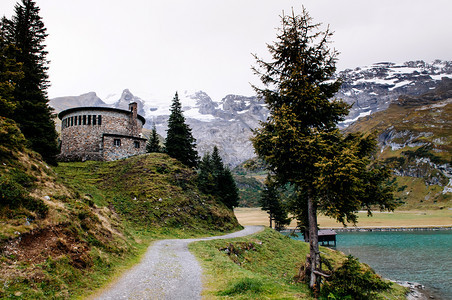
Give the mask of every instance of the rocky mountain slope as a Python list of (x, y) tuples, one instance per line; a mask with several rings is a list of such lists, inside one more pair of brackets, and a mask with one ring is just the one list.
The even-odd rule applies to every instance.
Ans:
[(444, 78), (436, 88), (417, 96), (400, 96), (397, 101), (391, 103), (387, 109), (362, 118), (348, 127), (345, 131), (377, 132), (380, 150), (377, 156), (391, 166), (398, 177), (399, 185), (399, 195), (404, 203), (409, 200), (409, 206), (413, 207), (422, 206), (429, 206), (450, 207), (452, 198), (452, 79)]
[(349, 69), (338, 73), (337, 76), (343, 79), (342, 87), (337, 96), (350, 104), (354, 104), (346, 120), (342, 125), (345, 126), (355, 121), (360, 117), (388, 108), (389, 104), (397, 100), (400, 95), (421, 95), (435, 88), (440, 82), (442, 77), (447, 77), (452, 78), (452, 62), (436, 60), (432, 63), (428, 63), (421, 61), (411, 61), (400, 64), (386, 62), (374, 64), (370, 66), (356, 68), (353, 70)]
[[(206, 151), (212, 151), (213, 146), (217, 145), (225, 162), (234, 166), (255, 156), (250, 140), (252, 134), (251, 130), (259, 126), (259, 122), (267, 119), (268, 111), (261, 99), (254, 97), (249, 97), (238, 95), (228, 95), (219, 101), (214, 100), (203, 91), (196, 92), (184, 92), (179, 94), (187, 122), (191, 127), (201, 155)], [(386, 63), (379, 63), (369, 66), (338, 72), (337, 76), (343, 79), (343, 85), (337, 96), (353, 106), (348, 117), (340, 126), (344, 128), (354, 122), (359, 118), (388, 108), (389, 104), (397, 100), (400, 95), (420, 95), (434, 89), (439, 83), (442, 77), (452, 77), (452, 62), (438, 60), (430, 64), (423, 61), (413, 61), (402, 64)], [(155, 122), (159, 135), (166, 136), (166, 127), (171, 103), (171, 99), (146, 100), (134, 95), (127, 89), (116, 97), (117, 101), (107, 104), (93, 93), (85, 94), (77, 97), (60, 97), (51, 100), (50, 104), (57, 112), (64, 109), (77, 106), (110, 106), (126, 109), (129, 102), (134, 101), (138, 103), (140, 114), (146, 117), (147, 121), (146, 127), (150, 129)]]

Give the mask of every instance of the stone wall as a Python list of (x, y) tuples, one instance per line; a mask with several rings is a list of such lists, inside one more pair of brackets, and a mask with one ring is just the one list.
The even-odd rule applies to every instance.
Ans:
[[(103, 137), (103, 160), (110, 161), (120, 159), (135, 155), (142, 154), (146, 152), (146, 139), (140, 138), (133, 138), (128, 136), (116, 135), (105, 134)], [(119, 143), (117, 142), (114, 141), (119, 141)]]
[[(136, 112), (116, 109), (104, 108), (81, 108), (79, 109), (71, 109), (61, 112), (59, 116), (62, 120), (61, 139), (61, 153), (58, 158), (63, 161), (106, 160), (112, 160), (126, 157), (137, 154), (146, 153), (145, 148), (146, 140), (139, 138), (145, 121), (142, 117), (137, 118)], [(121, 142), (121, 146), (114, 146), (114, 136), (118, 136)]]

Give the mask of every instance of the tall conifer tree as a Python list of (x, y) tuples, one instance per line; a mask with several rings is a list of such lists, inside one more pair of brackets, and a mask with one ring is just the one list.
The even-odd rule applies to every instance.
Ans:
[(342, 101), (331, 100), (340, 87), (340, 80), (331, 80), (335, 70), (337, 52), (329, 48), (331, 33), (327, 28), (324, 32), (319, 29), (320, 24), (314, 24), (304, 7), (301, 15), (282, 15), (282, 26), (276, 42), (268, 47), (273, 60), (266, 62), (256, 57), (258, 66), (254, 70), (266, 87), (263, 89), (255, 88), (259, 95), (263, 97), (270, 111), (269, 119), (254, 133), (253, 144), (257, 153), (267, 164), (270, 170), (280, 184), (288, 183), (295, 187), (298, 196), (292, 206), (292, 212), (297, 214), (298, 222), (309, 229), (310, 254), (307, 275), (310, 287), (318, 293), (322, 271), (320, 265), (320, 254), (318, 245), (317, 210), (341, 222), (356, 222), (356, 212), (364, 207), (370, 214), (372, 205), (377, 205), (382, 209), (394, 209), (394, 202), (391, 188), (386, 185), (386, 180), (390, 175), (388, 171), (377, 164), (371, 162), (370, 158), (376, 146), (375, 138), (358, 134), (345, 136), (338, 130), (337, 123), (342, 120), (348, 112), (349, 106)]
[(156, 126), (154, 123), (152, 130), (151, 135), (146, 145), (146, 152), (148, 153), (161, 152), (161, 148), (159, 138), (156, 130)]
[(189, 167), (197, 167), (199, 158), (196, 149), (196, 139), (192, 136), (191, 129), (185, 122), (185, 118), (183, 114), (180, 101), (176, 91), (171, 108), (171, 112), (169, 117), (167, 135), (165, 142), (165, 149), (169, 156), (177, 159)]
[(211, 156), (211, 161), (212, 169), (211, 171), (214, 177), (217, 182), (215, 182), (215, 185), (217, 189), (217, 193), (219, 188), (220, 189), (221, 182), (225, 170), (224, 165), (217, 146), (214, 146)]
[(15, 58), (19, 49), (12, 44), (5, 41), (2, 29), (0, 28), (0, 116), (11, 118), (17, 105), (14, 99), (14, 91), (18, 81), (23, 78), (22, 64), (17, 62)]
[(216, 187), (216, 180), (213, 175), (212, 173), (212, 169), (213, 169), (211, 157), (209, 152), (206, 152), (202, 158), (199, 164), (199, 169), (198, 176), (197, 180), (199, 188), (202, 192), (209, 194), (211, 194), (215, 191)]
[(268, 175), (265, 181), (264, 189), (262, 191), (260, 201), (261, 209), (266, 211), (269, 215), (270, 228), (272, 228), (272, 220), (274, 223), (275, 229), (279, 230), (283, 228), (284, 225), (289, 225), (291, 220), (288, 216), (287, 210), (281, 199), (280, 194), (277, 187), (275, 182), (272, 179), (270, 175)]
[(214, 146), (212, 154), (208, 152), (204, 155), (199, 166), (198, 181), (198, 185), (201, 191), (215, 196), (230, 209), (234, 207), (238, 206), (239, 196), (237, 186), (230, 170), (224, 166), (217, 146)]
[(8, 43), (14, 44), (19, 50), (16, 54), (15, 60), (22, 64), (23, 78), (18, 81), (13, 93), (15, 108), (12, 118), (18, 123), (21, 130), (24, 135), (30, 143), (31, 148), (42, 155), (45, 161), (54, 164), (58, 153), (57, 140), (57, 135), (54, 122), (52, 116), (52, 110), (48, 104), (47, 89), (49, 85), (47, 72), (48, 68), (48, 62), (46, 58), (47, 53), (44, 42), (47, 36), (46, 29), (39, 14), (40, 9), (33, 0), (22, 0), (22, 2), (15, 5), (15, 13), (11, 20), (3, 19), (1, 25), (5, 40)]
[(218, 185), (219, 185), (218, 190), (219, 196), (221, 200), (228, 208), (232, 209), (238, 206), (239, 202), (239, 198), (238, 189), (236, 183), (230, 170), (227, 166), (219, 176)]

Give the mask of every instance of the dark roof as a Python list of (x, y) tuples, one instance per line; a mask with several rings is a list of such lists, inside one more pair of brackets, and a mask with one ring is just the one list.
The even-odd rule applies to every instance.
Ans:
[[(125, 110), (116, 108), (106, 107), (76, 107), (72, 108), (59, 112), (58, 117), (61, 121), (67, 114), (72, 113), (79, 111), (87, 110), (102, 111), (113, 111), (128, 114), (132, 113), (128, 110)], [(145, 124), (146, 121), (144, 117), (138, 114), (137, 117), (139, 119)]]
[(334, 230), (322, 229), (323, 230), (318, 230), (318, 235), (321, 236), (335, 235), (337, 234)]

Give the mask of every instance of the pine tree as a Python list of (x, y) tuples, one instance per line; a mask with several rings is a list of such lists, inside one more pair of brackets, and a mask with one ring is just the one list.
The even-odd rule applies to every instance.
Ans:
[(49, 85), (47, 71), (48, 69), (44, 41), (47, 36), (46, 29), (39, 14), (40, 10), (34, 1), (28, 0), (22, 0), (22, 3), (15, 6), (15, 14), (11, 20), (3, 19), (1, 25), (6, 43), (14, 44), (20, 51), (16, 52), (15, 60), (22, 64), (23, 78), (17, 82), (13, 94), (14, 101), (16, 106), (12, 117), (19, 125), (22, 132), (29, 142), (32, 149), (41, 154), (45, 161), (49, 163), (56, 164), (56, 155), (58, 154), (57, 135), (52, 115), (52, 110), (48, 104), (47, 92), (46, 91)]
[(239, 202), (239, 198), (238, 189), (234, 179), (231, 172), (229, 168), (226, 167), (220, 175), (218, 182), (218, 194), (221, 200), (228, 208), (232, 209), (238, 206)]
[(225, 170), (223, 162), (221, 156), (219, 155), (219, 151), (217, 146), (214, 146), (211, 157), (211, 164), (212, 168), (211, 172), (213, 176), (214, 179), (216, 180), (215, 185), (215, 189), (214, 193), (219, 193), (220, 191), (221, 182)]
[(156, 152), (157, 153), (161, 152), (161, 148), (159, 138), (156, 130), (156, 126), (154, 123), (152, 130), (151, 135), (146, 145), (146, 152), (148, 153), (152, 153)]
[(284, 225), (288, 225), (292, 221), (288, 217), (288, 213), (286, 208), (282, 201), (280, 194), (278, 191), (276, 184), (272, 179), (270, 175), (268, 175), (265, 182), (264, 187), (261, 193), (260, 203), (261, 209), (266, 211), (269, 215), (270, 228), (272, 228), (272, 221), (274, 221), (275, 229), (280, 230), (282, 229)]
[(273, 60), (268, 63), (256, 57), (258, 66), (253, 69), (267, 88), (261, 89), (255, 87), (258, 94), (263, 97), (270, 111), (268, 120), (254, 132), (253, 143), (256, 152), (266, 163), (279, 184), (291, 184), (295, 189), (297, 196), (290, 210), (299, 217), (298, 222), (308, 227), (310, 247), (309, 267), (307, 271), (310, 287), (317, 293), (320, 285), (320, 254), (318, 246), (317, 210), (345, 224), (346, 221), (356, 222), (356, 212), (364, 206), (370, 214), (370, 207), (375, 204), (382, 209), (394, 209), (394, 202), (391, 189), (385, 184), (390, 174), (386, 169), (371, 161), (371, 156), (376, 147), (375, 138), (358, 134), (345, 136), (338, 130), (337, 123), (342, 120), (348, 112), (349, 106), (342, 101), (331, 100), (340, 87), (340, 80), (331, 80), (335, 70), (337, 52), (329, 48), (331, 33), (328, 28), (324, 31), (319, 29), (320, 24), (314, 24), (304, 7), (301, 15), (282, 15), (282, 26), (276, 42), (268, 47)]
[(0, 26), (0, 115), (4, 117), (11, 118), (16, 107), (16, 104), (14, 100), (14, 90), (18, 82), (23, 76), (22, 68), (22, 64), (18, 63), (15, 58), (19, 49), (12, 44), (6, 42), (3, 36), (3, 32)]
[(210, 153), (206, 152), (202, 158), (201, 162), (199, 164), (199, 169), (198, 176), (197, 180), (199, 189), (203, 192), (208, 194), (212, 194), (215, 191), (216, 187), (216, 179), (214, 179), (212, 172), (213, 166), (212, 168), (212, 163)]
[(168, 123), (167, 136), (165, 142), (165, 150), (170, 156), (180, 161), (190, 167), (196, 167), (199, 159), (196, 149), (196, 141), (191, 132), (191, 128), (185, 123), (185, 119), (183, 115), (180, 100), (176, 91), (171, 108), (171, 112)]
[(225, 167), (218, 150), (217, 146), (214, 146), (212, 154), (208, 152), (204, 155), (199, 165), (198, 182), (198, 186), (202, 192), (216, 196), (224, 205), (231, 209), (234, 207), (238, 206), (239, 196), (237, 187), (235, 181), (229, 168)]

